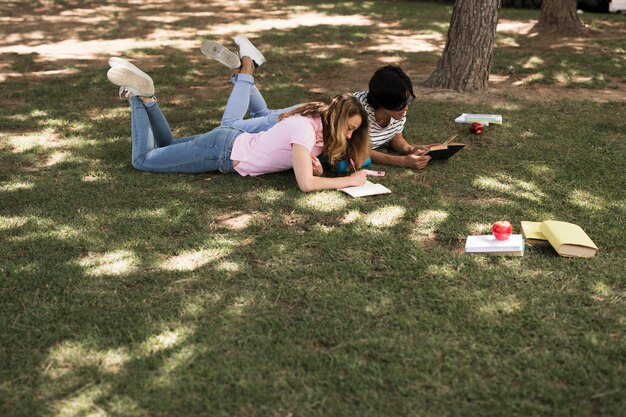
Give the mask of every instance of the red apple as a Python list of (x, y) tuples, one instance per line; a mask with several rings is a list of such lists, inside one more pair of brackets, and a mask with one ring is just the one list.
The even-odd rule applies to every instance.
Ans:
[(512, 233), (512, 224), (508, 221), (497, 221), (492, 225), (492, 230), (494, 237), (498, 240), (507, 240)]
[(475, 122), (470, 124), (470, 132), (476, 135), (479, 135), (483, 133), (484, 131), (484, 127), (481, 123), (477, 122)]

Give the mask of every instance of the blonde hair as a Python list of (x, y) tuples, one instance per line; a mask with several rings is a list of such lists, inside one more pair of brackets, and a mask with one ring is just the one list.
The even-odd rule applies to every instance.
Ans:
[[(321, 117), (323, 132), (324, 152), (329, 162), (332, 166), (345, 155), (347, 159), (352, 159), (359, 168), (369, 157), (371, 146), (369, 133), (368, 116), (358, 99), (348, 93), (345, 93), (334, 97), (328, 104), (321, 102), (313, 102), (307, 103), (289, 112), (280, 115), (279, 120), (298, 114), (307, 117)], [(350, 139), (345, 138), (345, 130), (349, 118), (359, 114), (362, 120), (361, 124), (352, 134)]]

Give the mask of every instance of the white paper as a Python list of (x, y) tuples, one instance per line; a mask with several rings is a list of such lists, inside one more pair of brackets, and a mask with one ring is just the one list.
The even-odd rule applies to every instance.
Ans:
[[(464, 113), (455, 119), (453, 120), (457, 123), (465, 123), (469, 124), (470, 122), (467, 121), (466, 117), (469, 115), (471, 115), (471, 113)], [(480, 122), (480, 124), (486, 127), (487, 126), (489, 126), (489, 122)]]
[(498, 240), (492, 235), (482, 235), (468, 236), (465, 247), (465, 251), (471, 253), (498, 252), (504, 252), (523, 251), (524, 247), (524, 241), (521, 234), (513, 234), (506, 240)]
[(365, 196), (382, 194), (391, 193), (391, 190), (387, 188), (383, 185), (378, 183), (373, 183), (367, 180), (364, 185), (360, 186), (350, 187), (340, 189), (338, 190), (344, 192), (354, 197), (361, 197)]

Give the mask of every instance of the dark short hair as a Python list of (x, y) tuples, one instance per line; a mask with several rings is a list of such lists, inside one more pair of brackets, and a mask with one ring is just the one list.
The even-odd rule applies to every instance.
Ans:
[(398, 110), (404, 108), (409, 101), (415, 98), (412, 84), (409, 78), (399, 66), (393, 65), (387, 65), (376, 70), (369, 82), (369, 89), (367, 97), (368, 103), (375, 109), (381, 108), (392, 110)]

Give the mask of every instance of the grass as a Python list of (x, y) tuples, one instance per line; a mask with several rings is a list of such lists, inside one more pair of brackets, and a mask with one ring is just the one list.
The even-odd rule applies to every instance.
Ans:
[[(107, 52), (88, 60), (51, 60), (36, 53), (2, 53), (10, 75), (0, 86), (0, 260), (0, 416), (346, 416), (479, 416), (483, 415), (622, 416), (625, 408), (626, 322), (624, 268), (625, 180), (623, 42), (600, 30), (584, 41), (584, 53), (564, 42), (555, 53), (536, 39), (513, 34), (517, 47), (502, 41), (495, 50), (494, 74), (506, 76), (509, 65), (525, 76), (543, 75), (541, 87), (574, 99), (544, 100), (532, 84), (470, 96), (434, 94), (424, 89), (410, 109), (406, 137), (430, 144), (457, 132), (468, 147), (447, 162), (433, 163), (421, 171), (382, 166), (391, 195), (353, 200), (335, 191), (301, 194), (290, 171), (251, 179), (225, 174), (161, 175), (136, 172), (130, 164), (129, 111), (105, 76)], [(374, 33), (444, 33), (450, 7), (434, 3), (281, 1), (282, 11), (371, 17), (382, 26), (314, 26), (260, 31), (258, 41), (267, 47), (269, 61), (257, 74), (268, 101), (278, 107), (360, 88), (380, 59), (397, 59), (410, 71), (427, 74), (437, 62), (438, 52), (370, 50)], [(178, 137), (217, 127), (229, 88), (222, 70), (191, 51), (169, 46), (141, 46), (127, 53), (154, 77), (162, 107)], [(509, 219), (519, 231), (519, 221), (552, 218), (581, 224), (601, 250), (593, 259), (558, 258), (552, 250), (530, 248), (522, 258), (467, 256), (461, 251), (467, 234), (486, 233), (493, 220)], [(504, 125), (488, 127), (484, 136), (474, 136), (452, 121), (462, 112), (503, 113)], [(232, 20), (220, 5), (209, 4), (209, 23), (184, 20), (196, 31)], [(558, 71), (578, 71), (595, 80), (610, 80), (610, 84), (558, 83)], [(244, 22), (275, 15), (274, 4), (254, 3), (254, 15), (240, 9)], [(594, 14), (594, 27), (624, 30), (624, 20)], [(105, 38), (125, 37), (137, 28), (112, 25)], [(504, 10), (503, 17), (527, 22), (536, 12)], [(157, 11), (179, 13), (171, 3), (151, 6)], [(80, 37), (89, 37), (88, 24), (74, 23)], [(593, 100), (608, 92), (621, 93), (620, 99)], [(544, 61), (531, 69), (522, 67), (535, 56)], [(56, 40), (71, 36), (54, 28)], [(54, 2), (59, 7), (74, 7), (76, 2)], [(125, 11), (130, 22), (138, 11)]]

